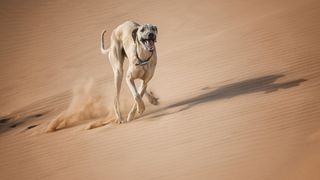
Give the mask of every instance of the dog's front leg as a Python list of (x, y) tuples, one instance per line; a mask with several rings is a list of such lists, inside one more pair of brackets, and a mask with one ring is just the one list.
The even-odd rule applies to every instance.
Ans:
[(144, 102), (143, 102), (142, 98), (138, 92), (134, 82), (134, 80), (130, 74), (129, 72), (126, 78), (126, 81), (131, 92), (134, 98), (135, 102), (138, 106), (137, 107), (138, 112), (141, 114), (144, 112), (145, 108)]
[[(137, 103), (134, 103), (129, 113), (127, 118), (127, 122), (128, 122), (134, 119), (137, 109)], [(140, 89), (140, 93), (139, 93), (141, 98), (143, 98), (144, 95), (146, 91), (147, 85), (146, 81), (142, 81), (144, 82), (142, 83)]]

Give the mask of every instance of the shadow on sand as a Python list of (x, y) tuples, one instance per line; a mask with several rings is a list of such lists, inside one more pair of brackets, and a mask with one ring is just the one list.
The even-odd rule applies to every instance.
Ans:
[[(211, 90), (212, 88), (208, 87), (202, 88), (205, 90), (210, 90), (210, 91), (203, 94), (180, 101), (167, 106), (157, 110), (147, 113), (145, 116), (156, 113), (161, 112), (163, 113), (158, 114), (151, 117), (152, 118), (160, 117), (189, 109), (196, 105), (212, 101), (223, 99), (231, 98), (237, 96), (242, 95), (259, 92), (270, 93), (276, 91), (280, 89), (286, 89), (298, 86), (303, 82), (308, 80), (304, 79), (298, 79), (282, 83), (273, 83), (278, 79), (285, 75), (279, 74), (274, 75), (270, 75), (251, 79), (222, 86), (216, 89)], [(177, 111), (169, 113), (167, 112), (163, 112), (167, 110), (173, 108), (179, 107), (184, 105), (184, 107)]]
[[(218, 100), (231, 98), (236, 96), (259, 92), (270, 93), (282, 89), (292, 88), (293, 87), (298, 86), (307, 79), (298, 79), (281, 83), (275, 83), (275, 81), (285, 75), (280, 74), (265, 76), (225, 85), (217, 88), (207, 87), (202, 88), (202, 94), (173, 103), (166, 106), (147, 113), (142, 116), (147, 117), (154, 118), (176, 113), (186, 110), (200, 104)], [(25, 129), (31, 129), (37, 126), (45, 119), (50, 119), (50, 117), (54, 117), (67, 107), (71, 98), (71, 93), (69, 91), (43, 99), (26, 106), (25, 107), (14, 112), (7, 116), (0, 117), (0, 134), (18, 127)], [(172, 109), (182, 107), (178, 110), (171, 112), (166, 111)]]

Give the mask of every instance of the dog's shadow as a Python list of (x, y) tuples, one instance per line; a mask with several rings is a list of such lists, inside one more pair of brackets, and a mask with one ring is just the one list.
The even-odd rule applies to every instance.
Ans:
[[(281, 83), (275, 83), (276, 80), (284, 76), (283, 74), (277, 74), (273, 75), (264, 76), (243, 81), (225, 85), (216, 89), (211, 89), (213, 88), (207, 87), (203, 88), (203, 90), (211, 90), (211, 91), (180, 101), (150, 112), (144, 115), (147, 116), (152, 114), (156, 114), (150, 117), (155, 118), (183, 111), (191, 108), (199, 104), (205, 103), (218, 100), (230, 98), (241, 95), (259, 92), (263, 92), (268, 93), (274, 92), (280, 89), (286, 89), (298, 86), (303, 82), (308, 80), (304, 79), (298, 79)], [(163, 111), (182, 106), (182, 108), (176, 111), (172, 112), (163, 112)]]

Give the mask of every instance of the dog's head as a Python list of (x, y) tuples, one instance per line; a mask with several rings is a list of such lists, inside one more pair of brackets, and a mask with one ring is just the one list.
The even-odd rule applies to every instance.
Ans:
[(157, 35), (158, 31), (157, 27), (151, 24), (144, 24), (146, 25), (142, 25), (138, 28), (133, 30), (132, 35), (133, 38), (136, 43), (140, 43), (145, 49), (151, 52), (152, 51), (155, 49), (155, 43), (157, 39)]

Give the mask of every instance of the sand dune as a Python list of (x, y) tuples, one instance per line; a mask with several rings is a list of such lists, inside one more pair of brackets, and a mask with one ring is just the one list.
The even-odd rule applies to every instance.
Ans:
[[(49, 2), (10, 1), (0, 1), (0, 85), (0, 179), (216, 179), (223, 180), (240, 179), (319, 180), (320, 154), (320, 145), (320, 41), (320, 3), (314, 0), (298, 1), (261, 1), (257, 0), (239, 1), (144, 1), (140, 0), (129, 3), (125, 1), (61, 1)], [(102, 29), (107, 29), (107, 35), (119, 24), (128, 19), (144, 23), (152, 23), (158, 25), (159, 33), (157, 48), (159, 61), (155, 75), (150, 84), (151, 88), (160, 99), (160, 106), (147, 105), (145, 115), (130, 123), (119, 125), (111, 122), (110, 110), (113, 94), (113, 74), (106, 58), (100, 54), (99, 37)], [(50, 122), (60, 116), (72, 119), (66, 127), (51, 133), (44, 132)], [(122, 110), (126, 112), (133, 102), (125, 84), (121, 95)], [(88, 124), (105, 118), (110, 121), (103, 127), (87, 130)], [(89, 78), (94, 84), (85, 84)]]

